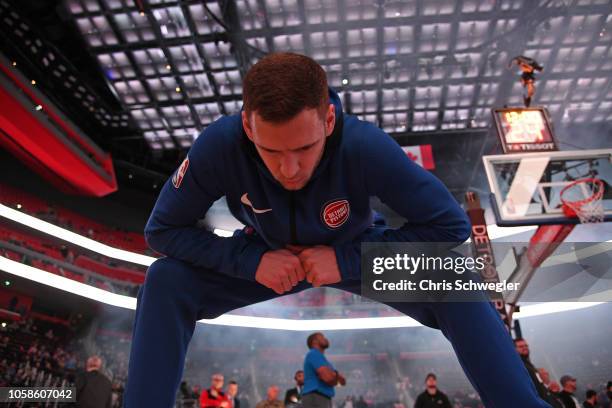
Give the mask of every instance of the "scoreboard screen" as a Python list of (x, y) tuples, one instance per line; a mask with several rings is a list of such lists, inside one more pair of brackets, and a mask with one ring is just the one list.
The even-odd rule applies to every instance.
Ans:
[(543, 108), (505, 108), (503, 109), (494, 109), (493, 114), (499, 136), (505, 153), (520, 152), (528, 152), (558, 150), (550, 126), (547, 111)]

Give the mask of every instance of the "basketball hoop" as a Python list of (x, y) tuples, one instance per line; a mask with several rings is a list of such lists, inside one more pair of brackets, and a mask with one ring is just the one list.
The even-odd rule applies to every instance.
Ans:
[(571, 217), (578, 217), (581, 223), (594, 223), (603, 222), (604, 218), (604, 212), (602, 199), (604, 191), (604, 184), (601, 179), (593, 178), (586, 178), (575, 181), (563, 188), (560, 194), (563, 210), (566, 216)]

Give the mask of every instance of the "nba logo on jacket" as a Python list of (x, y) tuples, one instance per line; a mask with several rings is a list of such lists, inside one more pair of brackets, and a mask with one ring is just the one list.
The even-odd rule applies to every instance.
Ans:
[(172, 182), (175, 188), (179, 188), (181, 184), (189, 165), (189, 160), (190, 159), (186, 158), (185, 159), (180, 166), (174, 175), (172, 179)]
[(350, 206), (348, 200), (342, 199), (338, 199), (330, 202), (324, 205), (321, 213), (321, 217), (324, 223), (330, 228), (334, 229), (339, 227), (347, 221), (350, 214)]

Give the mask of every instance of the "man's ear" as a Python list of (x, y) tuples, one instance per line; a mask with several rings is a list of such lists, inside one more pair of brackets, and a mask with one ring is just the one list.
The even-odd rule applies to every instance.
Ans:
[(335, 125), (335, 118), (336, 120), (335, 111), (335, 105), (331, 104), (329, 104), (325, 117), (325, 131), (326, 137), (330, 137), (333, 132)]
[(241, 112), (242, 124), (246, 134), (249, 139), (249, 140), (253, 141), (253, 137), (252, 134), (253, 134), (250, 122), (247, 114), (244, 110)]

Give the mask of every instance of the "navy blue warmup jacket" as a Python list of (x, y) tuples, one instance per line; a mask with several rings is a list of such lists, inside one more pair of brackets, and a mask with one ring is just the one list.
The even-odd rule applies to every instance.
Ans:
[[(244, 132), (240, 114), (222, 117), (207, 127), (195, 141), (186, 159), (171, 179), (165, 183), (145, 228), (145, 237), (150, 247), (162, 254), (229, 276), (253, 280), (262, 255), (268, 250), (284, 248), (288, 244), (307, 245), (326, 245), (334, 247), (343, 280), (360, 279), (360, 243), (385, 241), (462, 242), (469, 238), (470, 224), (465, 213), (443, 184), (434, 176), (410, 160), (394, 140), (374, 125), (342, 112), (341, 102), (337, 94), (330, 88), (330, 100), (335, 105), (336, 123), (332, 135), (327, 138), (323, 156), (307, 185), (299, 191), (287, 191), (273, 178)], [(251, 234), (242, 232), (232, 237), (220, 237), (195, 224), (203, 218), (212, 204), (224, 195), (232, 215), (256, 232)], [(374, 226), (369, 196), (375, 196), (407, 220), (400, 229)]]

